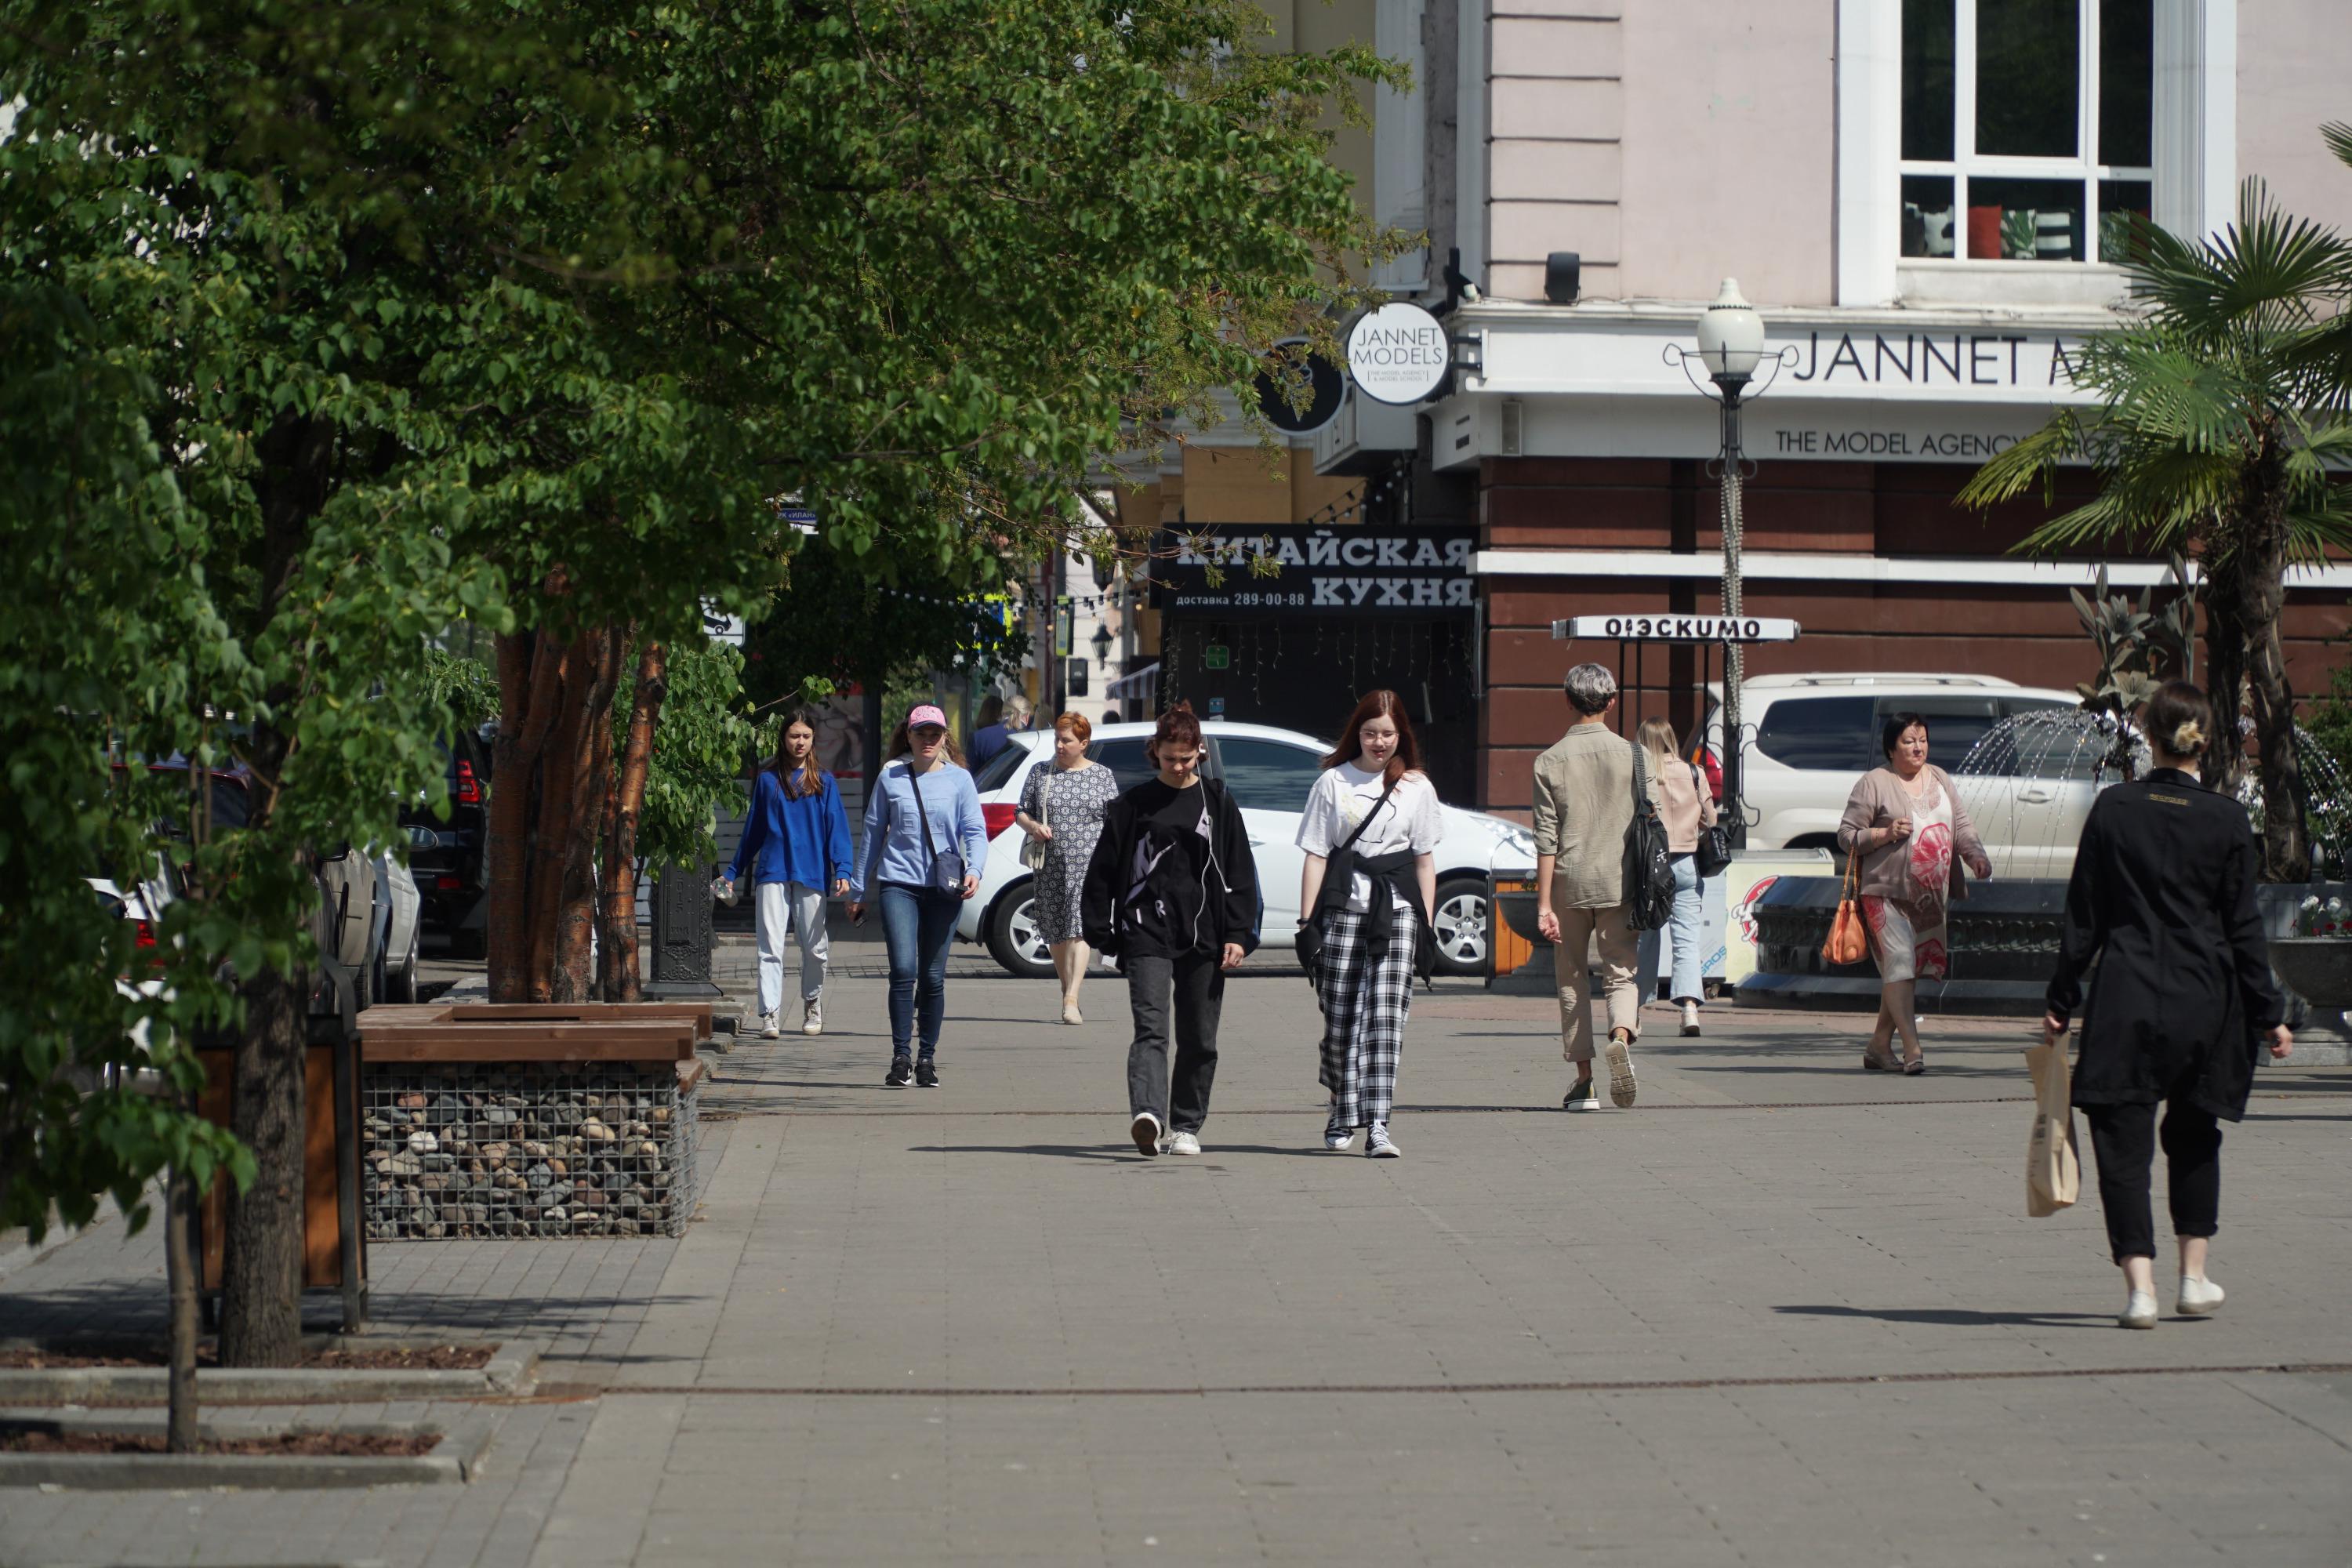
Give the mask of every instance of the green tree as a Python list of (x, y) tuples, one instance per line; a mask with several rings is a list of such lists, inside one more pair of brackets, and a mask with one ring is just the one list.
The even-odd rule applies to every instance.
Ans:
[[(2088, 344), (2075, 362), (2074, 381), (2099, 399), (2091, 410), (2060, 409), (2043, 428), (1988, 462), (1961, 491), (1961, 503), (1985, 509), (2053, 481), (2061, 462), (2088, 461), (2103, 480), (2099, 496), (2039, 527), (2017, 548), (2049, 554), (2108, 544), (2189, 555), (2200, 568), (2209, 682), (2223, 721), (2210, 743), (2205, 774), (2227, 789), (2245, 772), (2244, 742), (2236, 723), (2242, 689), (2251, 710), (2263, 803), (2264, 873), (2273, 880), (2303, 881), (2311, 871), (2304, 782), (2294, 740), (2294, 703), (2278, 627), (2287, 567), (2352, 542), (2352, 500), (2339, 470), (2352, 454), (2338, 311), (2352, 300), (2352, 247), (2339, 233), (2283, 213), (2258, 180), (2247, 182), (2236, 222), (2210, 239), (2194, 242), (2141, 224), (2125, 266), (2138, 315)], [(2332, 145), (2352, 161), (2345, 127), (2330, 127)]]
[[(914, 561), (961, 584), (1067, 537), (1076, 487), (1111, 454), (1155, 440), (1171, 414), (1208, 420), (1220, 387), (1246, 392), (1264, 347), (1303, 331), (1328, 349), (1358, 255), (1381, 253), (1327, 153), (1324, 116), (1391, 71), (1360, 49), (1307, 58), (1260, 51), (1265, 18), (1241, 0), (1150, 0), (1114, 9), (1054, 0), (1011, 11), (969, 0), (698, 12), (613, 0), (399, 0), (359, 9), (271, 0), (0, 0), (0, 100), (17, 107), (0, 160), (7, 288), (56, 289), (62, 377), (121, 376), (124, 417), (98, 425), (103, 507), (177, 506), (183, 525), (151, 550), (194, 635), (128, 595), (117, 637), (149, 655), (142, 698), (191, 735), (229, 714), (213, 738), (255, 781), (253, 816), (194, 851), (188, 941), (238, 975), (235, 1128), (259, 1176), (230, 1206), (224, 1358), (267, 1365), (295, 1354), (300, 1246), (301, 1057), (316, 846), (390, 838), (400, 802), (441, 779), (431, 742), (454, 721), (425, 650), (459, 616), (498, 635), (500, 726), (493, 811), (493, 981), (507, 994), (577, 986), (599, 866), (631, 860), (613, 835), (667, 686), (662, 649), (696, 632), (704, 604), (753, 613), (787, 570), (779, 497), (814, 509), (826, 546), (884, 582)], [(100, 574), (67, 540), (42, 609), (92, 604)], [(607, 716), (625, 684), (632, 708), (620, 742)]]

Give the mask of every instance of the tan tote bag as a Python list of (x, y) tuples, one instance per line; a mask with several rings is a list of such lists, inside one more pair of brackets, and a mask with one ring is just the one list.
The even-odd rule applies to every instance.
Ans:
[(1840, 900), (1829, 935), (1821, 952), (1824, 963), (1831, 965), (1849, 965), (1862, 962), (1869, 952), (1857, 889), (1856, 854), (1850, 851), (1843, 882)]
[(2056, 1042), (2026, 1047), (2027, 1064), (2034, 1083), (2036, 1103), (2028, 1152), (2027, 1211), (2030, 1217), (2044, 1217), (2075, 1205), (2080, 1195), (2080, 1170), (2071, 1110), (2071, 1076), (2065, 1042), (2063, 1037)]

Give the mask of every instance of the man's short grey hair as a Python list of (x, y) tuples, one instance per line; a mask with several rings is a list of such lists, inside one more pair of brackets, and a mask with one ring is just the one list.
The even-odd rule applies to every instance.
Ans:
[(1564, 681), (1565, 693), (1571, 705), (1580, 714), (1590, 717), (1603, 713), (1618, 693), (1618, 684), (1612, 671), (1601, 664), (1589, 662), (1570, 668)]

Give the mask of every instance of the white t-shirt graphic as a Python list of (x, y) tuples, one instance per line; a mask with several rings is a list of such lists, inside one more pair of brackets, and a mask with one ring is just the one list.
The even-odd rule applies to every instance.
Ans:
[[(1322, 772), (1310, 791), (1295, 844), (1307, 853), (1328, 858), (1342, 845), (1378, 805), (1386, 784), (1382, 773), (1368, 772), (1350, 761)], [(1380, 806), (1354, 847), (1355, 854), (1370, 858), (1408, 849), (1416, 855), (1433, 852), (1443, 832), (1442, 812), (1434, 788), (1423, 774), (1413, 771), (1401, 779), (1385, 806)], [(1372, 881), (1360, 871), (1351, 879), (1348, 907), (1354, 913), (1369, 911)], [(1393, 901), (1403, 906), (1411, 901), (1399, 893)]]

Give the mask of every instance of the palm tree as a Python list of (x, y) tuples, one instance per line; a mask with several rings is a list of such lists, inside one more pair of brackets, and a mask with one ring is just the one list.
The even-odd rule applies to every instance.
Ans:
[[(2319, 562), (2328, 547), (2352, 547), (2352, 493), (2345, 483), (2352, 442), (2352, 243), (2335, 230), (2283, 213), (2259, 179), (2242, 185), (2238, 220), (2210, 239), (2189, 241), (2137, 220), (2126, 269), (2137, 314), (2118, 331), (2100, 336), (2075, 359), (2074, 384), (2098, 395), (2096, 406), (2060, 409), (2042, 428), (1985, 464), (1960, 492), (1960, 504), (1984, 510), (2041, 485), (2049, 495), (2061, 462), (2087, 462), (2103, 481), (2097, 498), (2045, 523), (2014, 548), (2046, 556), (2093, 546), (2122, 546), (2158, 554), (2180, 552), (2198, 563), (2205, 607), (2208, 676), (2222, 722), (2209, 742), (2204, 775), (2221, 789), (2235, 789), (2246, 769), (2239, 694), (2251, 707), (2263, 805), (2264, 877), (2299, 882), (2311, 874), (2303, 780), (2294, 741), (2294, 702), (2278, 626), (2287, 566)], [(2352, 164), (2352, 126), (2330, 125), (2324, 133), (2338, 156)]]

